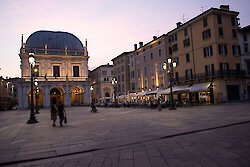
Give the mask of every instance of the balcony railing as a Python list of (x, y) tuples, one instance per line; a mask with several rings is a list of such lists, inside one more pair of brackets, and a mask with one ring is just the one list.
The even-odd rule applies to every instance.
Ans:
[(174, 79), (174, 82), (178, 82), (189, 81), (200, 79), (205, 79), (213, 77), (244, 77), (246, 75), (246, 71), (244, 70), (229, 70), (225, 71), (217, 70), (219, 71), (215, 71), (211, 73), (200, 73), (195, 75), (194, 74), (192, 78), (180, 77)]

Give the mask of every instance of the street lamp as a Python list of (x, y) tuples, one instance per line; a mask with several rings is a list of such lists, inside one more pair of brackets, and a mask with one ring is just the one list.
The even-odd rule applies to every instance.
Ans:
[(91, 84), (90, 88), (91, 94), (91, 100), (89, 101), (93, 102), (93, 92), (94, 88)]
[(114, 97), (115, 107), (117, 107), (117, 103), (116, 94), (116, 87), (115, 87), (118, 82), (115, 77), (111, 80), (113, 81), (111, 82), (113, 86), (114, 92)]
[(167, 61), (168, 62), (163, 64), (163, 68), (164, 70), (168, 69), (167, 73), (169, 73), (170, 79), (170, 105), (169, 110), (176, 110), (176, 109), (173, 99), (173, 67), (174, 69), (177, 65), (177, 63), (176, 62), (171, 59), (173, 58), (168, 58)]
[(27, 123), (28, 124), (38, 123), (38, 121), (36, 119), (34, 111), (34, 103), (33, 86), (34, 82), (33, 84), (33, 68), (35, 65), (35, 60), (34, 53), (29, 53), (29, 60), (28, 58), (29, 62), (31, 71), (31, 86), (30, 84), (31, 88), (31, 102), (30, 117)]
[[(35, 96), (36, 94), (36, 109), (35, 114), (39, 114), (39, 109), (38, 100), (39, 92), (38, 83), (38, 79), (36, 78), (34, 83), (36, 87)], [(35, 71), (35, 70), (34, 69), (34, 71)]]

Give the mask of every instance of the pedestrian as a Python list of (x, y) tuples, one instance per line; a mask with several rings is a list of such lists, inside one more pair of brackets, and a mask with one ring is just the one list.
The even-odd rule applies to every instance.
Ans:
[(157, 101), (158, 107), (158, 111), (161, 111), (161, 101), (160, 96)]
[(55, 127), (56, 125), (56, 123), (58, 111), (56, 104), (56, 100), (54, 97), (51, 102), (51, 104), (52, 102), (50, 111), (51, 113), (51, 120), (53, 121), (52, 126)]
[(65, 118), (66, 114), (65, 108), (64, 104), (60, 101), (58, 107), (58, 114), (60, 122), (60, 126), (62, 127), (64, 125), (62, 124)]
[(98, 112), (96, 107), (93, 101), (91, 104), (91, 111), (89, 112), (97, 113)]

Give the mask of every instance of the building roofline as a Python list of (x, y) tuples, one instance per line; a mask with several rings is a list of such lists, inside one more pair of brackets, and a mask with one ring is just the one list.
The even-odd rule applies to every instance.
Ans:
[(135, 51), (127, 51), (129, 52), (124, 52), (111, 60), (112, 61), (113, 61), (118, 58), (126, 54), (127, 55), (134, 52)]
[(108, 64), (101, 65), (92, 70), (89, 71), (92, 72), (100, 68), (105, 67), (113, 67), (113, 65), (112, 65), (108, 63)]
[(189, 24), (194, 21), (200, 17), (201, 17), (211, 12), (215, 12), (217, 11), (229, 13), (239, 15), (239, 12), (235, 11), (225, 10), (226, 9), (213, 8), (213, 7), (209, 9), (193, 18), (183, 24), (180, 25), (180, 27), (177, 27), (167, 33), (167, 35), (171, 34), (172, 33), (176, 30), (181, 28), (186, 25)]
[(247, 26), (246, 26), (242, 28), (239, 29), (239, 32), (250, 32), (250, 25), (249, 25)]

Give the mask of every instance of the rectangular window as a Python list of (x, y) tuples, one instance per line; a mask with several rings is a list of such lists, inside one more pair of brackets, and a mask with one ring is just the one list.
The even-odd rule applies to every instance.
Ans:
[(236, 70), (239, 71), (240, 71), (240, 63), (236, 63)]
[(60, 66), (53, 66), (53, 77), (60, 77)]
[(208, 23), (207, 18), (204, 18), (203, 21), (203, 27), (207, 27), (208, 25)]
[(236, 26), (236, 21), (235, 17), (231, 17), (231, 24), (232, 26)]
[(248, 48), (248, 44), (246, 42), (244, 45), (244, 52), (247, 53), (249, 52)]
[(144, 64), (146, 60), (146, 56), (144, 54), (143, 58), (144, 60)]
[(205, 72), (206, 76), (214, 76), (214, 64), (210, 64), (212, 65), (205, 65)]
[(151, 74), (154, 74), (155, 72), (155, 70), (154, 65), (151, 65)]
[(237, 33), (236, 29), (232, 29), (232, 34), (233, 38), (236, 38), (237, 37)]
[(177, 40), (177, 34), (174, 34), (172, 38), (172, 42), (176, 42)]
[(73, 66), (73, 77), (79, 77), (79, 66)]
[(153, 53), (151, 53), (151, 61), (153, 58)]
[(124, 66), (122, 64), (121, 68), (121, 72), (124, 72)]
[(229, 63), (220, 63), (220, 71), (222, 75), (224, 75), (229, 73)]
[(218, 47), (218, 51), (220, 55), (227, 55), (227, 45), (223, 44), (219, 44)]
[(243, 39), (246, 43), (247, 39), (247, 34), (245, 33), (243, 33)]
[(144, 75), (147, 75), (147, 69), (148, 68), (144, 67)]
[(210, 29), (207, 30), (202, 32), (202, 36), (204, 40), (205, 39), (211, 38), (211, 33)]
[(185, 70), (185, 72), (186, 80), (190, 80), (193, 79), (192, 70), (193, 69), (187, 69), (189, 70)]
[(218, 14), (217, 16), (217, 20), (218, 24), (222, 24), (222, 16)]
[(131, 71), (131, 78), (135, 78), (135, 76), (134, 71)]
[(234, 56), (240, 56), (241, 55), (240, 50), (240, 46), (232, 46), (232, 51)]
[(211, 45), (210, 46), (203, 48), (203, 51), (204, 57), (208, 57), (213, 55), (213, 49)]
[(184, 37), (188, 36), (188, 32), (186, 27), (184, 30)]
[[(105, 75), (103, 76), (107, 75), (107, 71), (106, 70), (102, 70), (102, 75)], [(78, 67), (78, 69), (79, 69), (79, 68)]]
[(219, 32), (219, 36), (222, 37), (224, 36), (223, 29), (224, 28), (220, 27), (218, 28)]
[(162, 53), (160, 48), (159, 51), (159, 56), (162, 56)]
[(175, 81), (179, 82), (177, 81), (179, 81), (179, 77), (178, 72), (175, 72)]
[(124, 74), (122, 74), (121, 76), (121, 80), (123, 83), (124, 79)]
[(186, 62), (190, 62), (190, 58), (189, 54), (186, 54)]
[(152, 83), (151, 84), (154, 89), (155, 86), (155, 80), (156, 79), (152, 78)]
[(147, 89), (148, 87), (148, 80), (146, 78), (144, 81), (144, 88)]
[(172, 51), (175, 52), (173, 51), (178, 51), (178, 44), (177, 43), (172, 46)]
[(135, 83), (131, 83), (131, 90), (135, 90)]
[(186, 47), (190, 46), (190, 39), (189, 38), (184, 40), (183, 41), (184, 47)]
[(250, 62), (246, 62), (247, 75), (248, 74), (250, 74)]

